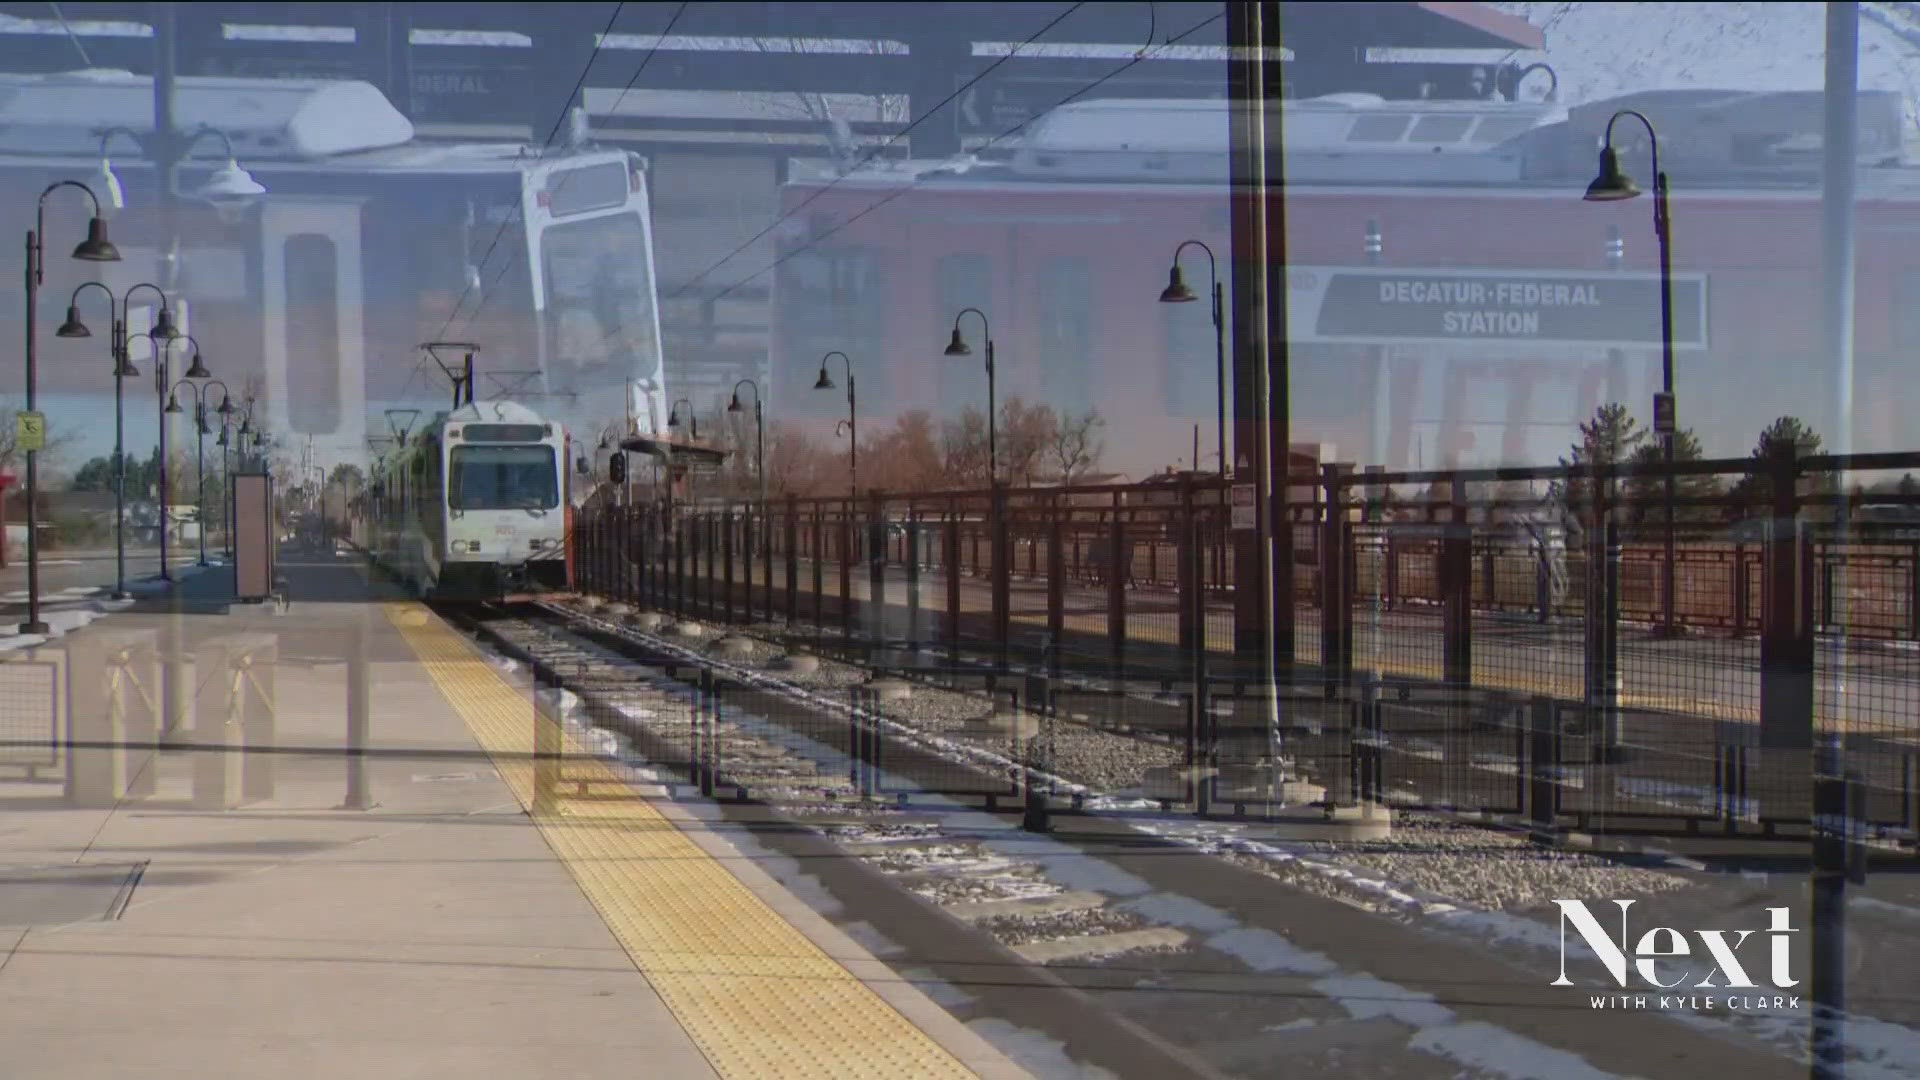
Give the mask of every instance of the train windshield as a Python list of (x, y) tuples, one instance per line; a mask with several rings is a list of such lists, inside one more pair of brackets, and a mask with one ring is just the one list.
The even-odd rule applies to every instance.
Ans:
[(636, 379), (650, 377), (656, 372), (659, 356), (646, 236), (639, 213), (624, 213), (555, 223), (541, 232), (542, 268), (548, 310), (549, 390), (587, 392), (621, 387)]
[(559, 502), (556, 457), (552, 446), (522, 446), (460, 446), (453, 449), (448, 486), (449, 507), (456, 510), (553, 509)]

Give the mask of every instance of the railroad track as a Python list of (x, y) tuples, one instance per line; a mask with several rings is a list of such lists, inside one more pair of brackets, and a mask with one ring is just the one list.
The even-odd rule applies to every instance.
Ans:
[[(718, 636), (675, 638), (634, 632), (602, 616), (549, 602), (459, 614), (465, 627), (565, 690), (574, 745), (624, 768), (627, 781), (653, 797), (720, 796), (715, 813), (748, 826), (742, 835), (772, 854), (790, 888), (828, 892), (842, 922), (861, 923), (883, 940), (868, 944), (906, 977), (943, 985), (936, 997), (968, 1021), (1050, 1043), (1062, 1076), (1091, 1065), (1119, 1076), (1268, 1076), (1283, 1057), (1292, 1068), (1382, 1076), (1496, 1076), (1503, 1068), (1446, 1058), (1446, 1040), (1408, 1039), (1406, 1028), (1378, 1023), (1378, 1005), (1318, 992), (1275, 992), (1272, 957), (1244, 947), (1244, 942), (1306, 925), (1338, 942), (1331, 965), (1349, 964), (1345, 949), (1383, 957), (1365, 968), (1376, 978), (1399, 960), (1381, 948), (1378, 912), (1334, 877), (1305, 879), (1137, 833), (1112, 814), (1067, 815), (1050, 837), (1022, 833), (1014, 810), (1025, 771), (1001, 733), (969, 742), (966, 717), (867, 717), (883, 748), (864, 759), (850, 711), (873, 701), (852, 693), (862, 676), (828, 659), (808, 673), (781, 669), (773, 646), (723, 661)], [(1103, 792), (1071, 761), (1036, 779), (1091, 809), (1131, 803)], [(1525, 977), (1506, 970), (1487, 979), (1511, 986), (1514, 1009), (1534, 993)], [(1581, 1053), (1592, 1044), (1583, 1015), (1567, 1026), (1561, 1044)], [(702, 684), (720, 698), (720, 708), (696, 724)], [(1667, 1036), (1655, 1032), (1617, 1043), (1645, 1048)], [(1465, 1024), (1478, 1004), (1437, 1011)], [(1462, 954), (1439, 966), (1451, 974), (1475, 960)], [(972, 777), (971, 799), (935, 788), (964, 789), (962, 774)], [(910, 699), (963, 693), (929, 686)]]

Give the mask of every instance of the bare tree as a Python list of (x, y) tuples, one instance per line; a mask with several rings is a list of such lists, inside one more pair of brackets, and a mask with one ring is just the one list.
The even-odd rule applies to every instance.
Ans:
[(942, 425), (940, 445), (945, 477), (948, 484), (962, 488), (985, 488), (989, 480), (989, 451), (985, 415), (979, 409), (969, 406), (962, 410), (958, 418)]
[(1090, 408), (1081, 414), (1065, 414), (1055, 427), (1051, 443), (1046, 449), (1063, 486), (1072, 484), (1076, 476), (1097, 467), (1104, 450), (1104, 440), (1100, 437), (1105, 422), (1096, 409)]

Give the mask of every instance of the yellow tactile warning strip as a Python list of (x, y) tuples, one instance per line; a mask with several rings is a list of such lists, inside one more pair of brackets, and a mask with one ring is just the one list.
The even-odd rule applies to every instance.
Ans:
[[(556, 810), (535, 813), (535, 823), (628, 953), (721, 1076), (732, 1079), (966, 1077), (975, 1075), (787, 922), (643, 799), (608, 795), (625, 789), (616, 774), (569, 743), (566, 778)], [(469, 726), (522, 806), (533, 809), (534, 709), (528, 694), (515, 690), (457, 634), (418, 604), (388, 604), (388, 615), (443, 695)], [(594, 797), (568, 799), (582, 781)]]

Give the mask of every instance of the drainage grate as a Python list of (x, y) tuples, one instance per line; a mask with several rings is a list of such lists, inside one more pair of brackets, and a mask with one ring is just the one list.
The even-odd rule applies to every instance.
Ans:
[(0, 865), (0, 926), (29, 926), (118, 919), (127, 906), (147, 866), (146, 862), (84, 865)]

